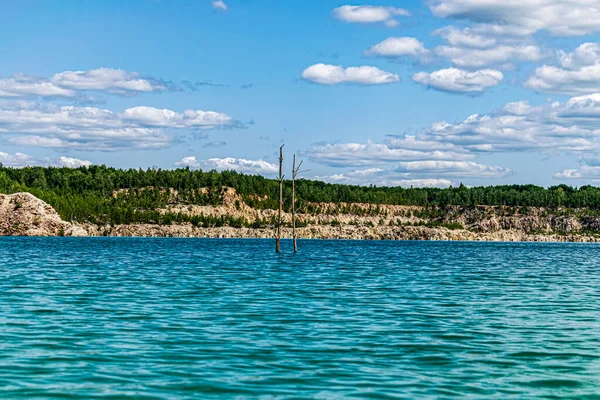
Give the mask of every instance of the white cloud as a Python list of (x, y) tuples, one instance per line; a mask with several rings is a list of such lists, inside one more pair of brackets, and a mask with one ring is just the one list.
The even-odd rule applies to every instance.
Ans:
[(58, 86), (78, 90), (89, 90), (115, 92), (117, 93), (126, 92), (147, 92), (165, 90), (165, 86), (154, 83), (150, 80), (141, 78), (139, 73), (135, 72), (128, 72), (120, 69), (102, 68), (86, 71), (67, 71), (56, 74), (50, 80)]
[(395, 161), (410, 160), (439, 159), (454, 159), (463, 160), (473, 158), (473, 156), (468, 154), (450, 151), (446, 151), (438, 150), (434, 148), (427, 151), (402, 148), (394, 148), (400, 143), (392, 144), (367, 142), (367, 144), (353, 143), (329, 144), (314, 146), (305, 155), (311, 159), (311, 161), (335, 167), (355, 167), (379, 165)]
[(511, 61), (538, 61), (546, 56), (538, 46), (526, 43), (516, 44), (510, 41), (506, 41), (501, 43), (497, 40), (474, 34), (470, 29), (460, 30), (454, 27), (447, 27), (433, 32), (444, 38), (450, 45), (436, 46), (433, 50), (427, 49), (423, 43), (414, 37), (390, 37), (373, 46), (364, 53), (365, 55), (392, 58), (412, 57), (424, 64), (433, 61), (437, 58), (448, 60), (457, 66), (479, 68), (490, 65), (498, 65), (504, 67), (512, 67)]
[(168, 84), (153, 78), (141, 78), (140, 73), (108, 68), (100, 68), (95, 70), (83, 71), (67, 71), (56, 74), (49, 79), (33, 77), (22, 74), (18, 74), (10, 78), (0, 79), (0, 97), (25, 97), (29, 96), (74, 98), (82, 91), (95, 91), (116, 94), (124, 94), (150, 92), (168, 90)]
[(55, 96), (64, 97), (74, 97), (76, 93), (72, 90), (60, 87), (49, 81), (20, 74), (7, 79), (0, 79), (0, 97), (13, 97), (34, 96), (51, 97)]
[(70, 157), (62, 156), (58, 158), (58, 165), (70, 168), (87, 167), (92, 165), (92, 162), (85, 160)]
[(51, 148), (62, 148), (73, 147), (67, 144), (70, 143), (57, 138), (50, 138), (39, 136), (24, 136), (22, 137), (18, 137), (10, 138), (9, 141), (11, 144), (25, 146), (29, 146)]
[(461, 93), (480, 93), (491, 87), (498, 85), (503, 80), (504, 76), (502, 72), (490, 69), (479, 70), (474, 72), (470, 72), (454, 68), (449, 68), (436, 71), (431, 73), (421, 72), (414, 74), (412, 80), (416, 82), (437, 90), (448, 92)]
[(395, 186), (425, 188), (423, 187), (440, 188), (446, 188), (452, 185), (452, 181), (445, 179), (398, 179), (393, 182), (397, 185)]
[(214, 0), (216, 1), (212, 1), (212, 5), (215, 9), (223, 11), (228, 11), (228, 7), (224, 1), (222, 0)]
[(235, 127), (235, 121), (225, 114), (208, 111), (194, 110), (187, 110), (182, 113), (148, 107), (134, 107), (119, 113), (104, 109), (89, 107), (59, 106), (47, 104), (23, 103), (0, 109), (0, 134), (9, 136), (9, 142), (21, 145), (92, 150), (143, 149), (168, 147), (173, 139), (164, 129), (205, 129)]
[(366, 55), (371, 55), (388, 58), (413, 57), (425, 61), (431, 52), (425, 48), (424, 44), (417, 39), (412, 37), (390, 37), (375, 45), (365, 52)]
[(66, 134), (67, 138), (50, 137), (37, 135), (12, 137), (7, 141), (13, 145), (30, 146), (48, 148), (52, 148), (73, 149), (85, 151), (97, 151), (141, 150), (167, 148), (174, 142), (172, 137), (159, 130), (145, 129), (125, 129), (115, 131), (89, 130), (83, 131), (79, 134)]
[(579, 169), (567, 169), (554, 175), (554, 179), (565, 180), (577, 180), (596, 181), (596, 182), (600, 180), (600, 167), (596, 166), (588, 166), (584, 165)]
[(594, 65), (600, 63), (600, 44), (587, 42), (580, 45), (572, 52), (568, 53), (562, 50), (558, 51), (558, 58), (559, 64), (562, 68), (574, 70), (582, 67)]
[(459, 67), (470, 67), (479, 68), (490, 65), (504, 65), (511, 62), (511, 60), (526, 61), (539, 61), (545, 56), (537, 45), (518, 45), (502, 44), (494, 47), (479, 49), (443, 45), (435, 48), (435, 54), (440, 57), (447, 59)]
[(0, 164), (9, 167), (19, 167), (39, 165), (39, 161), (28, 155), (18, 152), (12, 155), (4, 152), (0, 152)]
[(495, 46), (497, 42), (495, 38), (483, 36), (473, 32), (471, 28), (460, 29), (453, 26), (446, 26), (448, 27), (441, 28), (434, 31), (433, 34), (441, 37), (447, 41), (452, 46), (456, 47), (479, 48), (487, 48)]
[(429, 179), (392, 179), (387, 181), (383, 181), (384, 185), (387, 182), (393, 186), (409, 187), (422, 188), (446, 188), (452, 185), (452, 181), (447, 179), (438, 179), (433, 178)]
[(529, 35), (542, 30), (547, 30), (551, 35), (564, 36), (576, 36), (588, 34), (600, 31), (600, 2), (596, 0), (515, 0), (432, 0), (429, 5), (434, 15), (441, 18), (450, 18), (470, 21), (479, 24), (475, 29), (495, 34), (512, 35)]
[(533, 76), (528, 79), (525, 83), (525, 87), (541, 92), (573, 95), (600, 92), (600, 64), (583, 67), (580, 69), (571, 71), (552, 66), (544, 66), (537, 68)]
[(452, 185), (452, 181), (445, 179), (402, 179), (394, 172), (376, 168), (370, 168), (372, 169), (356, 170), (345, 173), (336, 174), (325, 176), (316, 176), (308, 178), (332, 183), (343, 184), (358, 185), (362, 186), (371, 185), (394, 187), (398, 186), (403, 187), (433, 187), (444, 188)]
[(175, 112), (168, 109), (158, 109), (153, 107), (141, 106), (126, 109), (122, 114), (122, 118), (126, 120), (135, 122), (145, 126), (160, 127), (183, 128), (189, 128), (208, 129), (220, 126), (226, 126), (234, 123), (234, 119), (225, 114), (211, 111), (193, 110), (187, 110), (182, 113)]
[(406, 135), (404, 136), (391, 136), (384, 144), (391, 149), (404, 149), (422, 151), (426, 152), (438, 150), (458, 153), (465, 152), (450, 143), (442, 143), (434, 141), (423, 140), (413, 135)]
[(308, 81), (324, 85), (335, 85), (343, 83), (350, 83), (364, 85), (369, 85), (384, 84), (398, 82), (401, 78), (396, 74), (390, 73), (371, 66), (350, 67), (345, 69), (340, 66), (321, 64), (315, 64), (304, 70), (302, 74), (302, 78)]
[(469, 161), (475, 158), (475, 154), (455, 145), (436, 138), (429, 140), (411, 136), (393, 137), (383, 143), (371, 143), (364, 144), (352, 143), (316, 145), (304, 154), (313, 162), (339, 168), (363, 168), (347, 172), (343, 172), (318, 178), (331, 182), (363, 185), (364, 184), (374, 184), (382, 186), (425, 186), (446, 187), (452, 184), (451, 179), (458, 178), (498, 178), (510, 175), (513, 171), (497, 166), (491, 166)]
[(428, 160), (424, 161), (400, 162), (395, 172), (403, 173), (411, 176), (428, 175), (434, 174), (438, 176), (468, 178), (500, 178), (512, 174), (512, 170), (496, 166), (484, 165), (469, 161), (451, 161)]
[(194, 156), (188, 156), (173, 164), (178, 167), (183, 167), (188, 166), (191, 168), (210, 170), (214, 169), (220, 171), (227, 170), (231, 170), (247, 174), (272, 175), (278, 173), (278, 166), (261, 159), (257, 160), (252, 160), (228, 157), (226, 158), (212, 158), (200, 161)]
[(199, 168), (200, 165), (196, 157), (197, 156), (188, 156), (183, 158), (179, 161), (173, 164), (178, 167), (182, 167)]
[(556, 179), (580, 179), (589, 178), (591, 174), (591, 176), (596, 179), (600, 178), (600, 167), (594, 167), (590, 172), (589, 167), (584, 167), (580, 170), (576, 169), (567, 169), (555, 174), (554, 177)]
[(26, 154), (18, 152), (14, 154), (9, 154), (4, 152), (0, 152), (0, 164), (10, 167), (15, 167), (40, 166), (50, 165), (62, 167), (75, 168), (93, 165), (90, 161), (63, 156), (56, 158), (50, 158), (38, 159)]
[(544, 65), (536, 69), (534, 74), (525, 82), (525, 86), (536, 91), (541, 92), (575, 95), (582, 94), (591, 94), (600, 92), (600, 45), (593, 43), (584, 43), (570, 53), (559, 51), (557, 55), (557, 60), (558, 66), (554, 66)]
[(553, 178), (561, 180), (579, 180), (588, 182), (592, 182), (596, 184), (600, 181), (600, 159), (596, 154), (581, 157), (580, 162), (580, 167), (577, 169), (567, 169), (555, 174)]
[(532, 151), (548, 153), (563, 152), (581, 154), (600, 152), (600, 94), (575, 97), (563, 103), (556, 102), (533, 106), (526, 102), (510, 103), (501, 109), (486, 115), (475, 114), (458, 123), (451, 124), (444, 121), (436, 123), (419, 134), (420, 139), (449, 143), (472, 152), (495, 152)]
[(401, 179), (448, 179), (452, 181), (469, 178), (475, 179), (498, 178), (509, 176), (513, 171), (502, 166), (487, 165), (476, 160), (481, 154), (534, 152), (544, 154), (564, 154), (577, 155), (586, 161), (581, 168), (565, 170), (556, 175), (557, 179), (596, 179), (596, 174), (600, 172), (600, 161), (589, 161), (600, 152), (600, 93), (574, 97), (564, 102), (549, 102), (539, 105), (533, 105), (525, 101), (509, 103), (500, 109), (486, 114), (475, 114), (458, 123), (439, 122), (413, 136), (395, 137), (388, 138), (384, 143), (345, 143), (316, 145), (303, 154), (312, 162), (338, 168), (364, 168), (356, 171), (337, 173), (326, 178), (331, 181), (361, 184), (361, 178), (364, 183), (389, 182)]
[(389, 27), (395, 27), (399, 25), (399, 22), (393, 17), (400, 16), (410, 16), (409, 12), (403, 9), (392, 7), (373, 6), (369, 5), (359, 6), (345, 5), (338, 8), (334, 9), (333, 14), (336, 18), (345, 22), (365, 24), (374, 23), (383, 23)]

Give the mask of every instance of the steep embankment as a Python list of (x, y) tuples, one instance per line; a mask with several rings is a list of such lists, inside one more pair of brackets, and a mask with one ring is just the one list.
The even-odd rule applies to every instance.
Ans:
[[(467, 207), (451, 206), (443, 208), (430, 208), (386, 205), (313, 203), (304, 206), (311, 211), (304, 210), (298, 217), (298, 237), (303, 238), (326, 239), (416, 240), (531, 241), (560, 241), (593, 242), (600, 241), (600, 218), (589, 216), (586, 210), (548, 210), (541, 208), (518, 209), (509, 207)], [(18, 193), (11, 195), (0, 195), (0, 235), (53, 236), (119, 236), (174, 237), (249, 238), (272, 238), (274, 232), (271, 222), (264, 228), (204, 227), (190, 224), (152, 225), (147, 224), (104, 226), (89, 224), (78, 225), (63, 221), (52, 207), (28, 193)], [(174, 201), (165, 208), (157, 211), (164, 213), (180, 213), (190, 216), (232, 217), (245, 221), (248, 226), (260, 221), (259, 226), (264, 226), (265, 221), (274, 221), (276, 210), (259, 210), (249, 207), (232, 188), (222, 188), (220, 205), (214, 206), (185, 205)], [(283, 237), (291, 237), (290, 214), (284, 213)]]

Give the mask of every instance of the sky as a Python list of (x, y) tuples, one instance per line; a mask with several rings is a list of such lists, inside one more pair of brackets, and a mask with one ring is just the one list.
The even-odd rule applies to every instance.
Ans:
[(103, 164), (119, 168), (157, 168), (227, 169), (274, 178), (277, 174), (278, 150), (284, 143), (284, 171), (289, 178), (293, 153), (304, 162), (304, 177), (335, 183), (386, 186), (442, 187), (464, 185), (536, 184), (543, 186), (600, 184), (600, 0), (394, 0), (364, 3), (327, 0), (66, 0), (51, 2), (44, 0), (0, 1), (0, 163), (6, 166), (49, 165), (72, 167)]

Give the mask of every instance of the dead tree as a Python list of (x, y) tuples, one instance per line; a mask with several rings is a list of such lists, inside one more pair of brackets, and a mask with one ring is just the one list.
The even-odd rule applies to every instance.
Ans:
[(295, 192), (295, 181), (298, 175), (305, 171), (301, 171), (301, 168), (303, 161), (301, 160), (297, 167), (296, 164), (296, 156), (295, 153), (293, 157), (292, 180), (292, 221), (293, 239), (294, 253), (297, 253), (297, 244), (296, 221), (296, 211), (295, 207), (296, 203)]
[(276, 252), (280, 254), (281, 234), (282, 217), (283, 199), (283, 178), (284, 180), (283, 171), (283, 149), (284, 145), (280, 146), (279, 169), (279, 203), (278, 220), (276, 238)]

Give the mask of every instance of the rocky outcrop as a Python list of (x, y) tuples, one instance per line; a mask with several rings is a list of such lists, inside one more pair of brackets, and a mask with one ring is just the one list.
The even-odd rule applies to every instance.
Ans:
[(15, 193), (17, 194), (7, 195), (0, 194), (0, 235), (7, 236), (84, 236), (88, 234), (82, 227), (63, 221), (55, 210), (48, 204), (29, 193)]

